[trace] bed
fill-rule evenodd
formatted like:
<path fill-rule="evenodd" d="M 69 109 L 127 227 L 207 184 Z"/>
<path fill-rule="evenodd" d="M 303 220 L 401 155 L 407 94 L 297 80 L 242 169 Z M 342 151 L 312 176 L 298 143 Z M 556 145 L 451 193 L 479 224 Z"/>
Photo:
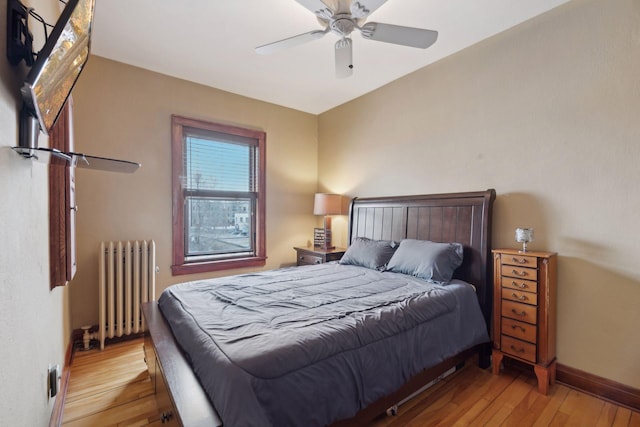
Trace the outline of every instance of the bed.
<path fill-rule="evenodd" d="M 488 366 L 489 349 L 487 333 L 491 311 L 490 246 L 492 205 L 496 192 L 489 190 L 480 192 L 356 199 L 351 202 L 349 221 L 350 246 L 342 262 L 290 268 L 170 286 L 157 302 L 146 303 L 143 308 L 149 331 L 145 344 L 146 357 L 164 419 L 186 426 L 227 425 L 365 425 L 394 404 L 478 351 L 481 366 Z M 436 251 L 444 269 L 416 270 L 415 248 Z M 372 247 L 390 249 L 387 259 L 367 265 Z M 381 261 L 391 271 L 382 271 Z"/>

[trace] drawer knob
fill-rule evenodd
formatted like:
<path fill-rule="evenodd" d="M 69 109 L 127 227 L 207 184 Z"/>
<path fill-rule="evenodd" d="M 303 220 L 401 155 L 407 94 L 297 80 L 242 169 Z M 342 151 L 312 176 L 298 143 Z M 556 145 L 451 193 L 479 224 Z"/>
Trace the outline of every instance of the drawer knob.
<path fill-rule="evenodd" d="M 526 264 L 527 262 L 527 260 L 523 258 L 520 258 L 512 257 L 512 262 L 518 263 L 521 264 Z"/>
<path fill-rule="evenodd" d="M 526 332 L 525 328 L 519 325 L 511 325 L 511 328 L 514 330 L 519 329 L 522 333 Z"/>
<path fill-rule="evenodd" d="M 522 289 L 528 288 L 526 287 L 528 286 L 524 283 L 518 283 L 514 281 L 512 281 L 512 286 L 521 288 Z"/>
<path fill-rule="evenodd" d="M 525 351 L 525 349 L 523 348 L 517 348 L 513 345 L 510 345 L 510 349 L 517 353 L 524 353 Z"/>
<path fill-rule="evenodd" d="M 519 271 L 514 269 L 513 271 L 512 269 L 512 273 L 518 276 L 524 277 L 527 276 L 527 272 L 525 271 Z"/>
<path fill-rule="evenodd" d="M 511 312 L 516 315 L 521 316 L 525 316 L 526 314 L 526 312 L 524 311 L 519 312 L 515 309 L 511 309 Z"/>
<path fill-rule="evenodd" d="M 515 293 L 512 293 L 512 297 L 516 298 L 522 301 L 524 301 L 528 299 L 525 295 L 520 295 L 520 296 Z"/>

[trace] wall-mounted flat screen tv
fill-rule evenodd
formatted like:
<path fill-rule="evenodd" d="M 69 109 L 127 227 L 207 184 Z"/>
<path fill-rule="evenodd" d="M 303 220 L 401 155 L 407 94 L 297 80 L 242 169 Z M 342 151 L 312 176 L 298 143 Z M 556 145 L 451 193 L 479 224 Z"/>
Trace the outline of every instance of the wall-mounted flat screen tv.
<path fill-rule="evenodd" d="M 94 12 L 95 0 L 68 0 L 64 9 L 26 78 L 21 92 L 28 109 L 37 118 L 41 130 L 48 134 L 55 122 L 60 112 L 71 92 L 89 56 L 91 30 Z"/>

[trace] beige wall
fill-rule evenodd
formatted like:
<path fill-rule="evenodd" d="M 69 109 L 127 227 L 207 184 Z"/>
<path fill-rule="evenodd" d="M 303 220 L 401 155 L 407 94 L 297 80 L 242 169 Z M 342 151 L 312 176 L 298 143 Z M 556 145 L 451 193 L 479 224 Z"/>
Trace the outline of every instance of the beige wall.
<path fill-rule="evenodd" d="M 10 149 L 18 143 L 18 112 L 21 105 L 19 89 L 26 72 L 23 62 L 17 67 L 11 67 L 4 53 L 0 60 L 0 192 L 3 200 L 0 204 L 0 363 L 2 425 L 21 427 L 43 426 L 48 424 L 54 399 L 48 399 L 47 372 L 49 364 L 63 364 L 65 353 L 70 336 L 68 313 L 68 293 L 66 287 L 49 291 L 48 170 L 46 164 L 24 159 Z M 48 20 L 56 21 L 59 2 L 50 0 L 25 2 Z M 5 46 L 7 0 L 0 0 L 0 29 L 0 46 Z M 35 39 L 34 48 L 39 49 L 42 41 Z M 47 146 L 47 138 L 41 135 L 41 145 Z"/>
<path fill-rule="evenodd" d="M 310 215 L 317 183 L 317 117 L 151 72 L 98 57 L 91 57 L 74 91 L 76 149 L 85 153 L 142 162 L 142 167 L 133 174 L 120 174 L 77 169 L 78 235 L 78 273 L 71 286 L 72 326 L 77 328 L 84 324 L 98 324 L 97 257 L 99 243 L 104 240 L 155 239 L 158 246 L 157 262 L 160 268 L 158 279 L 158 293 L 171 284 L 217 274 L 171 277 L 172 216 L 170 116 L 173 114 L 264 130 L 267 136 L 267 269 L 295 263 L 294 245 L 305 244 L 312 236 L 315 218 Z M 230 270 L 216 275 L 240 273 L 244 270 Z"/>
<path fill-rule="evenodd" d="M 537 237 L 531 248 L 559 252 L 558 319 L 558 362 L 637 388 L 640 387 L 640 273 L 637 268 L 640 257 L 640 223 L 637 218 L 640 207 L 640 167 L 640 3 L 634 0 L 583 0 L 572 2 L 320 116 L 319 121 L 319 182 L 322 187 L 338 188 L 357 196 L 465 191 L 495 188 L 494 247 L 515 247 L 513 236 L 516 226 L 533 226 Z"/>

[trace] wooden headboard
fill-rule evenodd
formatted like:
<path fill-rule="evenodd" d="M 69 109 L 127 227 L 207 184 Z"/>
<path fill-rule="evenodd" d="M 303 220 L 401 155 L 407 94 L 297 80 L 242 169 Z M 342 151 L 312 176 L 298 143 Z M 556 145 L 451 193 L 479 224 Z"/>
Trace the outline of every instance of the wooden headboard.
<path fill-rule="evenodd" d="M 464 256 L 463 265 L 455 271 L 454 277 L 464 280 L 476 286 L 479 301 L 488 326 L 490 325 L 492 296 L 491 229 L 492 205 L 495 198 L 495 190 L 491 189 L 485 191 L 428 195 L 363 198 L 354 198 L 350 204 L 349 237 L 350 244 L 356 237 L 365 237 L 377 240 L 390 240 L 399 241 L 406 238 L 444 242 L 458 242 L 464 245 Z"/>

